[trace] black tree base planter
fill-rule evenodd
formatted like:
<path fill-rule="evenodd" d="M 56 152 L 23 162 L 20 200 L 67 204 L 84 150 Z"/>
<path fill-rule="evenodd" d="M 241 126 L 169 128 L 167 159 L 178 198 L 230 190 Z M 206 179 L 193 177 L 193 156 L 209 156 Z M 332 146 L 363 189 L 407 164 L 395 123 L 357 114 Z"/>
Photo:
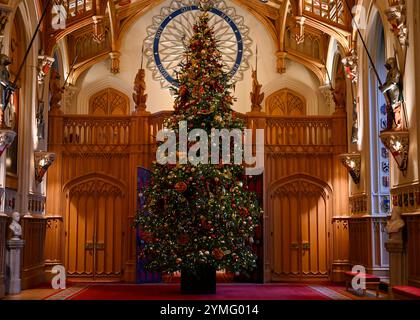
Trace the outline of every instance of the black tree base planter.
<path fill-rule="evenodd" d="M 181 294 L 216 294 L 216 269 L 210 266 L 200 266 L 193 270 L 181 270 Z"/>

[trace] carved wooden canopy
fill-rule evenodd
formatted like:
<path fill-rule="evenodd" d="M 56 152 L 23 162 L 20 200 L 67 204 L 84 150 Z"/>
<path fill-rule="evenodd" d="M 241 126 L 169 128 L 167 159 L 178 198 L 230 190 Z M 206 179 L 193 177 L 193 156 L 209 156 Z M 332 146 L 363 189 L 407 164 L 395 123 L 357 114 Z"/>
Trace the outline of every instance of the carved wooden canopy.
<path fill-rule="evenodd" d="M 266 100 L 266 110 L 269 115 L 294 116 L 299 116 L 306 115 L 306 102 L 304 98 L 300 95 L 289 89 L 285 88 L 277 91 L 270 95 Z"/>
<path fill-rule="evenodd" d="M 256 17 L 265 27 L 270 34 L 277 48 L 277 68 L 280 73 L 285 72 L 286 68 L 285 58 L 295 61 L 304 65 L 316 75 L 321 83 L 326 80 L 325 63 L 328 45 L 330 38 L 335 38 L 345 53 L 349 52 L 351 45 L 351 17 L 344 0 L 271 0 L 264 2 L 257 0 L 231 0 L 235 3 L 243 7 Z M 58 19 L 59 11 L 49 11 L 43 27 L 44 44 L 45 52 L 51 54 L 59 41 L 66 41 L 69 59 L 70 63 L 77 56 L 75 70 L 69 80 L 73 84 L 81 74 L 91 66 L 101 60 L 111 57 L 114 66 L 119 65 L 116 61 L 120 47 L 123 35 L 135 21 L 149 10 L 161 4 L 164 0 L 60 0 L 61 8 L 67 16 L 65 29 L 54 29 L 51 23 L 52 19 Z M 38 10 L 41 11 L 45 0 L 39 0 Z M 354 0 L 348 0 L 350 6 L 354 5 Z"/>
<path fill-rule="evenodd" d="M 96 115 L 127 115 L 129 111 L 129 100 L 127 96 L 117 90 L 111 88 L 107 88 L 93 95 L 89 100 L 89 114 Z"/>

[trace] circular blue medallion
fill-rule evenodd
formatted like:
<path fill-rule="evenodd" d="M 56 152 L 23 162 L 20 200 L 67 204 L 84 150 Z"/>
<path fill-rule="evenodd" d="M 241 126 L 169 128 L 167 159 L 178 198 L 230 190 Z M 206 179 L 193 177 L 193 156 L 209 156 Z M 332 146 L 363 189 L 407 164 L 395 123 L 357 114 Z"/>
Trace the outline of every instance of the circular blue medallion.
<path fill-rule="evenodd" d="M 174 77 L 174 69 L 179 66 L 181 52 L 176 53 L 176 49 L 184 49 L 177 42 L 183 36 L 182 33 L 185 32 L 191 33 L 192 28 L 191 19 L 179 19 L 183 15 L 200 10 L 196 5 L 183 7 L 173 12 L 162 21 L 157 30 L 153 40 L 153 58 L 157 69 L 164 79 L 174 86 L 178 86 L 177 80 Z M 227 57 L 225 63 L 228 67 L 230 77 L 233 78 L 240 68 L 244 55 L 244 42 L 239 28 L 229 16 L 217 8 L 213 8 L 208 10 L 220 19 L 213 24 L 215 30 L 216 38 L 221 43 L 223 56 Z M 232 47 L 232 40 L 226 42 L 227 46 L 222 44 L 223 38 L 227 34 L 231 34 L 230 38 L 234 40 L 236 47 Z M 164 35 L 165 37 L 165 47 L 160 46 Z M 165 32 L 169 25 L 173 25 L 170 31 Z M 171 46 L 171 39 L 173 39 L 173 46 Z M 176 34 L 178 30 L 180 34 Z"/>

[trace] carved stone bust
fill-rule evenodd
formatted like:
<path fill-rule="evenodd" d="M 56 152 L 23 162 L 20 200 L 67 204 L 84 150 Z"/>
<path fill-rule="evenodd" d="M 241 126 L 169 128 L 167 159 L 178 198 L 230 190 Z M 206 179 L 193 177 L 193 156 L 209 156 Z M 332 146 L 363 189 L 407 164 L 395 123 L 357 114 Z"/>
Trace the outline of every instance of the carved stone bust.
<path fill-rule="evenodd" d="M 9 228 L 12 232 L 12 240 L 20 240 L 20 239 L 22 235 L 22 229 L 20 223 L 19 225 L 20 216 L 19 212 L 13 212 L 12 215 L 12 222 L 9 226 Z"/>
<path fill-rule="evenodd" d="M 405 223 L 401 218 L 401 208 L 399 207 L 394 207 L 391 214 L 391 218 L 388 221 L 386 227 L 387 232 L 390 234 L 399 232 L 403 227 L 404 227 Z"/>

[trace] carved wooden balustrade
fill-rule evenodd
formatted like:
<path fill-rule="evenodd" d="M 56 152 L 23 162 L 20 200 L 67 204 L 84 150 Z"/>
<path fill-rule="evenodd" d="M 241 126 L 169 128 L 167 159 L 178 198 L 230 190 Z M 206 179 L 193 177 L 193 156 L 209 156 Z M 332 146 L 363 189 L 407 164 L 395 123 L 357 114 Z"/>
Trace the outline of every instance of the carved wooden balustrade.
<path fill-rule="evenodd" d="M 70 20 L 75 18 L 78 17 L 78 18 L 84 16 L 92 10 L 96 4 L 96 0 L 65 0 L 62 2 L 67 14 L 68 19 Z"/>
<path fill-rule="evenodd" d="M 134 116 L 136 118 L 147 119 L 148 125 L 143 131 L 146 135 L 137 137 L 130 142 L 130 133 L 133 116 L 100 116 L 80 115 L 66 115 L 62 117 L 63 121 L 62 144 L 68 146 L 104 146 L 127 145 L 138 142 L 154 145 L 156 136 L 159 130 L 163 129 L 163 120 L 171 115 L 171 111 L 163 111 L 157 113 L 144 116 Z M 328 147 L 332 146 L 332 117 L 324 116 L 311 116 L 299 117 L 242 115 L 238 114 L 248 123 L 248 127 L 252 129 L 257 129 L 259 120 L 265 121 L 265 146 L 287 146 L 291 148 L 300 148 L 299 151 L 311 151 L 308 147 L 313 146 L 324 147 Z"/>
<path fill-rule="evenodd" d="M 159 131 L 163 129 L 164 128 L 163 123 L 165 119 L 169 117 L 172 113 L 171 111 L 164 111 L 153 114 L 150 118 L 149 130 L 149 134 L 148 137 L 145 137 L 147 142 L 151 144 L 152 150 L 155 150 L 156 143 L 156 137 Z"/>
<path fill-rule="evenodd" d="M 331 117 L 288 117 L 268 116 L 266 122 L 266 145 L 270 146 L 277 145 L 284 145 L 293 148 L 300 147 L 302 151 L 310 146 L 331 146 L 332 121 Z"/>
<path fill-rule="evenodd" d="M 112 118 L 104 116 L 103 117 L 79 116 L 67 116 L 63 118 L 64 120 L 64 129 L 63 133 L 64 143 L 71 145 L 106 145 L 110 146 L 115 145 L 129 145 L 129 137 L 130 117 L 120 116 L 113 116 Z"/>
<path fill-rule="evenodd" d="M 66 19 L 66 25 L 67 27 L 83 19 L 84 18 L 92 16 L 95 13 L 97 0 L 63 0 L 54 4 L 55 6 L 52 11 L 53 16 L 57 15 L 57 24 L 60 22 L 60 19 Z"/>
<path fill-rule="evenodd" d="M 351 21 L 351 15 L 343 0 L 318 1 L 308 0 L 304 1 L 303 11 L 307 16 L 316 18 L 321 20 L 338 26 L 342 28 L 348 28 L 349 24 L 349 21 Z M 354 5 L 354 1 L 350 0 L 345 0 L 352 6 Z"/>

